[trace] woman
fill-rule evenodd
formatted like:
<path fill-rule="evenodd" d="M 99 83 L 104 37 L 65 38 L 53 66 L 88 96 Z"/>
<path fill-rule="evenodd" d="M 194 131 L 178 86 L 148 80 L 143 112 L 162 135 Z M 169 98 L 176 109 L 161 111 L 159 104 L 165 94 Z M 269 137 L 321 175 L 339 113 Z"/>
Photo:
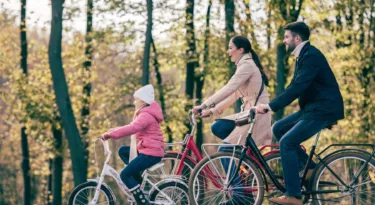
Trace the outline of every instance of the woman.
<path fill-rule="evenodd" d="M 269 103 L 269 95 L 264 85 L 261 90 L 262 84 L 268 85 L 268 79 L 264 72 L 261 64 L 259 58 L 252 48 L 249 40 L 243 36 L 236 36 L 231 39 L 227 53 L 231 57 L 231 61 L 236 63 L 236 71 L 228 83 L 217 92 L 211 96 L 202 104 L 193 108 L 193 112 L 197 114 L 202 110 L 200 117 L 204 118 L 213 115 L 217 116 L 223 113 L 223 111 L 236 102 L 240 98 L 242 98 L 244 112 L 256 104 L 265 104 Z M 250 125 L 236 126 L 234 122 L 236 114 L 221 118 L 215 121 L 211 127 L 212 133 L 223 140 L 223 144 L 245 144 L 246 138 Z M 256 123 L 253 129 L 253 138 L 257 146 L 271 144 L 272 139 L 271 124 L 271 113 L 256 116 Z M 220 203 L 220 205 L 243 204 L 247 204 L 253 202 L 253 197 L 250 193 L 246 195 L 240 188 L 235 188 L 232 199 Z M 228 171 L 228 166 L 229 162 L 222 160 L 223 167 Z M 237 175 L 233 184 L 242 184 Z M 232 147 L 220 147 L 219 151 L 233 148 Z M 260 90 L 261 94 L 259 95 Z"/>
<path fill-rule="evenodd" d="M 250 109 L 254 104 L 261 88 L 262 82 L 267 86 L 268 84 L 268 79 L 264 72 L 258 56 L 252 48 L 249 40 L 243 36 L 234 36 L 229 43 L 228 55 L 231 56 L 231 61 L 235 63 L 237 67 L 235 73 L 227 84 L 217 92 L 211 96 L 201 105 L 194 107 L 193 111 L 197 115 L 199 110 L 203 110 L 200 117 L 204 118 L 213 115 L 217 116 L 223 113 L 223 111 L 236 102 L 237 99 L 242 98 L 243 102 L 243 108 L 245 111 Z M 240 145 L 244 145 L 249 125 L 245 125 L 236 127 L 234 123 L 235 114 L 216 120 L 215 122 L 211 127 L 212 132 L 226 143 L 237 144 L 240 136 L 242 137 L 239 143 Z M 258 146 L 270 144 L 272 140 L 271 125 L 271 113 L 256 116 L 256 123 L 253 130 L 253 138 Z M 269 95 L 265 86 L 258 99 L 257 104 L 265 104 L 269 103 Z"/>

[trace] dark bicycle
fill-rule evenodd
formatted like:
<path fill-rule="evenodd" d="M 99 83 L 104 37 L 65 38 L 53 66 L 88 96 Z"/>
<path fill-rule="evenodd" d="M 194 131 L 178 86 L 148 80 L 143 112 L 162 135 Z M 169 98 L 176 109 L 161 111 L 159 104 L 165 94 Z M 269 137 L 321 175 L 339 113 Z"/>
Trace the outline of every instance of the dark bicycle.
<path fill-rule="evenodd" d="M 251 125 L 247 135 L 246 144 L 239 149 L 234 149 L 230 152 L 220 152 L 207 156 L 197 164 L 192 173 L 189 180 L 189 196 L 192 203 L 201 205 L 208 204 L 225 204 L 225 202 L 235 199 L 235 203 L 242 204 L 262 204 L 264 197 L 264 190 L 269 191 L 269 187 L 276 187 L 281 193 L 286 191 L 282 180 L 269 165 L 261 154 L 252 137 L 252 130 L 255 122 L 256 108 L 252 108 L 250 111 L 249 121 Z M 301 183 L 305 187 L 301 187 L 304 198 L 304 203 L 317 204 L 339 204 L 343 205 L 350 204 L 375 204 L 375 162 L 374 158 L 375 150 L 375 145 L 369 144 L 332 144 L 319 153 L 315 153 L 316 146 L 320 135 L 320 131 L 316 136 L 315 141 L 310 152 L 309 158 L 306 165 L 312 161 L 314 155 L 319 162 L 312 174 L 308 183 Z M 200 183 L 214 184 L 205 189 L 204 193 L 193 190 Z M 333 147 L 343 147 L 328 154 L 322 158 L 322 154 Z M 215 173 L 216 178 L 208 177 L 205 171 L 208 169 Z M 257 161 L 247 156 L 246 151 L 250 148 Z M 301 180 L 305 181 L 307 170 L 305 165 Z M 372 148 L 371 153 L 359 148 Z M 195 196 L 198 194 L 204 194 L 203 196 Z M 223 162 L 228 163 L 223 167 Z M 203 179 L 205 182 L 198 181 Z"/>

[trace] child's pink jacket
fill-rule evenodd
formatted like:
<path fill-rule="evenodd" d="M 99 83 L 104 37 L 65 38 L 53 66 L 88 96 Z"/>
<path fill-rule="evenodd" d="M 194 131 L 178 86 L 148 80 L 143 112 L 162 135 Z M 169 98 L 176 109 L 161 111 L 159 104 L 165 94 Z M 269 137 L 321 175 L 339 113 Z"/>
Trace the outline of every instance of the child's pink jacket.
<path fill-rule="evenodd" d="M 135 120 L 131 124 L 121 127 L 120 127 L 115 130 L 110 132 L 109 136 L 114 139 L 117 139 L 135 134 L 138 142 L 137 147 L 138 152 L 142 154 L 153 156 L 162 157 L 164 156 L 164 145 L 163 136 L 161 131 L 160 124 L 164 119 L 160 105 L 156 102 L 154 102 L 149 106 L 145 107 L 137 112 Z"/>

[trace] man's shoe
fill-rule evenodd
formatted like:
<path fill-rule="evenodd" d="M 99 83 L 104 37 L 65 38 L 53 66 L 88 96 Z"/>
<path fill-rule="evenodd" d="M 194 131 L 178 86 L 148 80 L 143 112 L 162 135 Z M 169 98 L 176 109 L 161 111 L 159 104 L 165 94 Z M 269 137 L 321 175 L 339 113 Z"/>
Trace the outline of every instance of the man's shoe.
<path fill-rule="evenodd" d="M 270 198 L 269 201 L 276 204 L 281 205 L 303 205 L 303 203 L 301 199 L 298 199 L 294 197 L 288 196 L 283 196 L 275 198 Z"/>

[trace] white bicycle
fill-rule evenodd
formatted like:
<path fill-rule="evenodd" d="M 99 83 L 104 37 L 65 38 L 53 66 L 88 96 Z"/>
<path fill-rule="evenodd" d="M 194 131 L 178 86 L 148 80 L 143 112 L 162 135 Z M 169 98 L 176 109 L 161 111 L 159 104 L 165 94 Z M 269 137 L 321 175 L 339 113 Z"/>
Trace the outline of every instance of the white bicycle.
<path fill-rule="evenodd" d="M 92 205 L 101 204 L 114 205 L 116 202 L 116 198 L 111 189 L 104 181 L 105 176 L 112 177 L 117 183 L 120 188 L 127 197 L 129 204 L 134 205 L 136 203 L 132 195 L 120 178 L 119 173 L 109 165 L 110 158 L 112 153 L 109 148 L 108 141 L 100 140 L 103 144 L 105 154 L 107 155 L 103 168 L 99 177 L 95 179 L 88 179 L 88 181 L 77 186 L 70 195 L 69 201 L 69 205 Z M 163 166 L 163 163 L 158 163 L 144 172 L 143 175 L 143 180 L 141 185 L 141 189 L 149 198 L 150 204 L 175 205 L 186 205 L 190 204 L 188 192 L 187 184 L 180 180 L 181 179 L 171 177 L 162 179 L 161 181 L 154 183 L 149 179 L 150 174 L 147 172 L 151 172 Z M 146 192 L 145 188 L 146 184 L 148 189 Z"/>

